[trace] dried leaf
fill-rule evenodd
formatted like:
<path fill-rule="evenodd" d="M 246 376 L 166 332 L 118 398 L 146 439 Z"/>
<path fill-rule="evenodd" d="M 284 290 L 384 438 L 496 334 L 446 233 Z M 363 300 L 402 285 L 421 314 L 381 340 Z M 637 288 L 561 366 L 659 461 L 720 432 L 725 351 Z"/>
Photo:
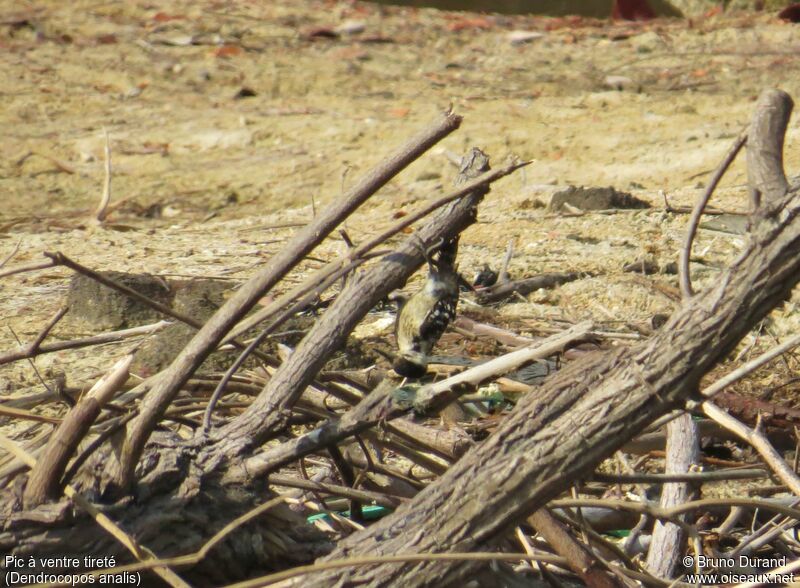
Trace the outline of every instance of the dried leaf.
<path fill-rule="evenodd" d="M 465 30 L 490 30 L 493 26 L 493 22 L 486 18 L 480 17 L 475 17 L 473 18 L 459 18 L 447 24 L 447 30 L 454 32 Z"/>
<path fill-rule="evenodd" d="M 221 58 L 228 58 L 240 55 L 243 52 L 241 47 L 234 45 L 230 45 L 226 44 L 216 48 L 212 53 L 214 57 Z"/>
<path fill-rule="evenodd" d="M 185 19 L 185 15 L 176 14 L 178 15 L 171 15 L 163 12 L 159 12 L 152 16 L 153 21 L 164 23 L 162 22 L 168 22 L 176 20 L 181 20 Z"/>

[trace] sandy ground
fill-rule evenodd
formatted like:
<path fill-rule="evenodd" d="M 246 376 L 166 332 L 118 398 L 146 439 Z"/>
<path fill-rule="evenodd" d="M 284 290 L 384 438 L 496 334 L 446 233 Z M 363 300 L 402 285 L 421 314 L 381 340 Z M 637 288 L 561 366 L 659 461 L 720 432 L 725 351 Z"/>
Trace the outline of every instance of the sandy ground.
<path fill-rule="evenodd" d="M 535 334 L 540 325 L 591 318 L 612 329 L 672 310 L 675 275 L 643 277 L 621 271 L 624 264 L 646 256 L 661 264 L 676 260 L 688 216 L 664 211 L 662 190 L 674 205 L 690 205 L 752 112 L 755 98 L 763 88 L 776 86 L 800 95 L 797 29 L 767 16 L 737 15 L 700 20 L 656 20 L 642 25 L 572 18 L 512 17 L 391 8 L 351 2 L 211 2 L 38 3 L 4 1 L 0 26 L 2 108 L 0 112 L 0 260 L 20 246 L 6 268 L 40 261 L 44 250 L 59 250 L 96 269 L 245 280 L 280 247 L 292 230 L 275 225 L 305 221 L 450 104 L 465 118 L 462 127 L 395 179 L 346 223 L 349 234 L 359 242 L 390 224 L 395 216 L 446 190 L 456 172 L 447 156 L 479 145 L 499 165 L 512 156 L 537 162 L 496 185 L 481 209 L 479 222 L 462 237 L 461 267 L 468 275 L 485 263 L 498 266 L 510 239 L 515 241 L 512 276 L 567 270 L 586 271 L 588 277 L 497 310 L 497 320 Z M 32 339 L 63 301 L 70 273 L 63 269 L 50 269 L 0 280 L 0 326 L 5 350 L 14 346 L 11 328 L 23 341 Z M 650 210 L 567 217 L 542 209 L 554 192 L 572 184 L 616 187 L 654 204 Z M 109 367 L 125 348 L 113 346 L 97 350 L 59 353 L 36 359 L 44 374 L 65 370 L 72 383 L 85 381 Z M 700 230 L 692 272 L 699 285 L 714 279 L 744 243 L 742 235 Z M 113 166 L 112 203 L 116 208 L 105 227 L 88 222 L 102 192 L 104 129 L 109 132 Z M 714 197 L 716 206 L 746 211 L 745 174 L 741 156 Z M 0 368 L 0 393 L 19 393 L 42 388 L 28 364 Z M 791 303 L 776 314 L 772 332 L 778 337 L 797 328 Z M 800 163 L 796 123 L 788 132 L 785 160 L 790 174 Z M 327 240 L 315 255 L 326 260 L 341 253 L 339 237 Z M 69 319 L 55 329 L 54 337 L 73 337 L 86 331 Z"/>

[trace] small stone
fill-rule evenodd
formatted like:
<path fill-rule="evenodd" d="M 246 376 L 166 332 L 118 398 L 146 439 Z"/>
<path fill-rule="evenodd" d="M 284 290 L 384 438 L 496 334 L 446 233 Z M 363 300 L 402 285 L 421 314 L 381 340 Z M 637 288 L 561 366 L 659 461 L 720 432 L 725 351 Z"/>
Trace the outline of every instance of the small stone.
<path fill-rule="evenodd" d="M 510 32 L 506 35 L 506 39 L 513 45 L 522 45 L 541 38 L 545 36 L 544 33 L 536 31 L 515 30 Z"/>
<path fill-rule="evenodd" d="M 127 295 L 103 285 L 93 279 L 77 273 L 71 278 L 66 302 L 70 308 L 70 318 L 80 320 L 93 327 L 103 329 L 119 329 L 148 324 L 164 318 L 162 314 L 143 303 Z M 169 286 L 163 279 L 147 274 L 133 274 L 121 272 L 109 271 L 100 273 L 103 277 L 125 286 L 161 304 L 169 305 L 173 297 Z"/>
<path fill-rule="evenodd" d="M 645 259 L 639 259 L 622 267 L 624 272 L 638 273 L 646 275 L 651 275 L 659 272 L 659 266 L 651 260 Z"/>
<path fill-rule="evenodd" d="M 613 76 L 607 76 L 604 80 L 604 85 L 609 88 L 620 91 L 634 89 L 634 82 L 631 78 L 624 76 Z"/>
<path fill-rule="evenodd" d="M 334 29 L 336 33 L 340 34 L 352 35 L 359 34 L 365 31 L 366 27 L 366 23 L 364 21 L 354 20 L 346 20 L 339 25 Z"/>

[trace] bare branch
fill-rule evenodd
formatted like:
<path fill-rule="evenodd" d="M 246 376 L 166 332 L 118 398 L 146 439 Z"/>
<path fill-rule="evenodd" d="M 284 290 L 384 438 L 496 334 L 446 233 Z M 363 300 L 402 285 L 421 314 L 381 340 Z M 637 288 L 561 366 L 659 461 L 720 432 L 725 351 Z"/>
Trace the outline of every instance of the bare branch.
<path fill-rule="evenodd" d="M 42 455 L 30 474 L 23 498 L 25 508 L 33 508 L 46 501 L 58 498 L 61 494 L 61 478 L 74 451 L 100 413 L 102 408 L 125 382 L 129 374 L 128 370 L 133 359 L 133 355 L 128 355 L 116 363 L 107 374 L 97 381 L 88 393 L 71 409 L 50 439 Z"/>
<path fill-rule="evenodd" d="M 685 414 L 667 424 L 667 455 L 665 471 L 666 475 L 687 473 L 691 467 L 699 461 L 699 434 L 690 414 Z M 684 536 L 680 527 L 671 522 L 663 523 L 658 520 L 653 531 L 651 541 L 647 556 L 647 568 L 655 577 L 671 578 L 679 565 L 684 552 Z M 695 492 L 688 482 L 670 482 L 663 487 L 660 504 L 664 509 L 685 503 L 694 497 Z"/>
<path fill-rule="evenodd" d="M 156 333 L 172 323 L 167 321 L 160 321 L 156 323 L 127 329 L 105 333 L 85 338 L 65 341 L 59 341 L 47 344 L 40 344 L 38 349 L 31 351 L 30 346 L 25 346 L 17 350 L 0 354 L 0 365 L 48 353 L 122 341 L 129 338 Z"/>
<path fill-rule="evenodd" d="M 7 277 L 7 276 L 50 268 L 55 266 L 58 264 L 51 260 L 51 261 L 17 267 L 0 272 L 0 278 Z"/>
<path fill-rule="evenodd" d="M 393 177 L 433 145 L 460 126 L 461 117 L 448 112 L 409 141 L 363 178 L 347 194 L 324 211 L 311 223 L 296 233 L 282 250 L 272 258 L 267 266 L 238 290 L 206 323 L 167 369 L 160 374 L 142 405 L 140 415 L 128 425 L 128 433 L 117 464 L 110 464 L 109 486 L 120 494 L 125 494 L 132 481 L 134 470 L 146 442 L 156 424 L 176 393 L 234 325 L 287 273 L 340 223 Z"/>
<path fill-rule="evenodd" d="M 570 568 L 577 573 L 589 588 L 604 588 L 621 587 L 625 585 L 619 579 L 609 573 L 598 561 L 591 551 L 574 539 L 560 522 L 546 509 L 540 509 L 531 515 L 528 521 L 550 545 L 558 554 L 565 558 Z"/>
<path fill-rule="evenodd" d="M 395 508 L 406 500 L 400 497 L 390 497 L 381 493 L 365 491 L 349 487 L 313 481 L 286 475 L 272 474 L 268 480 L 269 484 L 273 485 L 290 487 L 316 491 L 345 497 L 373 503 L 391 508 Z"/>
<path fill-rule="evenodd" d="M 733 432 L 754 447 L 773 471 L 796 495 L 800 496 L 800 478 L 791 468 L 760 431 L 758 425 L 755 429 L 751 429 L 709 401 L 702 403 L 701 408 L 706 415 L 727 429 Z"/>
<path fill-rule="evenodd" d="M 747 132 L 742 132 L 731 147 L 717 168 L 701 196 L 697 201 L 692 211 L 687 229 L 685 241 L 680 253 L 679 264 L 679 279 L 681 291 L 684 298 L 688 298 L 694 295 L 691 283 L 690 269 L 689 268 L 692 246 L 698 227 L 700 219 L 709 200 L 724 174 L 748 139 Z"/>

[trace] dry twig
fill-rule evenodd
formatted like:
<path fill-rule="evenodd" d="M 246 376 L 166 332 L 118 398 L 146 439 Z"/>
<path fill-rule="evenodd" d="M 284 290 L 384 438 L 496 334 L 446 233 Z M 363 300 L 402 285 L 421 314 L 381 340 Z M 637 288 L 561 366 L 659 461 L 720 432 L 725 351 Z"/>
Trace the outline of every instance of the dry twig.
<path fill-rule="evenodd" d="M 748 135 L 746 131 L 740 134 L 716 170 L 694 208 L 690 218 L 685 240 L 679 259 L 679 276 L 681 291 L 685 299 L 695 295 L 692 287 L 689 266 L 692 244 L 704 209 L 722 177 L 738 153 L 747 141 Z"/>

